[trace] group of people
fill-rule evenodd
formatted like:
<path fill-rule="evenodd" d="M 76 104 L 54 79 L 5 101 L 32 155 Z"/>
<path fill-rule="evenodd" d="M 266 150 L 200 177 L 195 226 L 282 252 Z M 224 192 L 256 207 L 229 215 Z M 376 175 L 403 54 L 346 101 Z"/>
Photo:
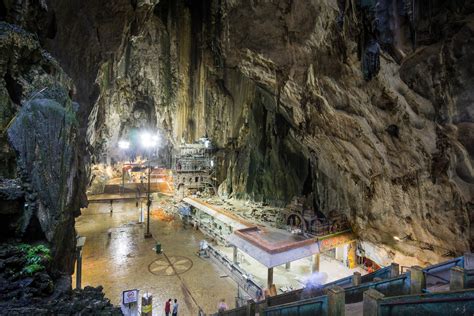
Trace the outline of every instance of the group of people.
<path fill-rule="evenodd" d="M 175 298 L 173 303 L 171 298 L 169 298 L 169 299 L 165 304 L 165 315 L 168 316 L 172 315 L 173 316 L 177 316 L 178 314 L 178 308 L 179 304 L 177 302 L 177 298 L 176 300 Z M 173 304 L 173 305 L 170 304 L 174 303 Z"/>
<path fill-rule="evenodd" d="M 177 299 L 174 299 L 174 303 L 170 297 L 167 302 L 166 300 L 165 307 L 165 315 L 168 316 L 177 316 L 178 314 L 178 308 L 179 304 L 177 303 Z M 218 305 L 218 311 L 221 312 L 226 311 L 228 308 L 227 303 L 226 305 L 225 299 L 221 299 L 221 300 Z"/>

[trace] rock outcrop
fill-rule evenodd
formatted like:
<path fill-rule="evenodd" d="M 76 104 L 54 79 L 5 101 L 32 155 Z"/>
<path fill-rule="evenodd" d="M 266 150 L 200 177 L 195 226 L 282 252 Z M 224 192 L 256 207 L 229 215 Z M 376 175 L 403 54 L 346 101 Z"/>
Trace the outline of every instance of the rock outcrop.
<path fill-rule="evenodd" d="M 1 175 L 6 178 L 16 178 L 16 180 L 2 180 L 2 204 L 8 204 L 9 208 L 1 208 L 2 224 L 8 228 L 2 232 L 4 238 L 19 238 L 30 242 L 45 241 L 52 247 L 52 260 L 51 271 L 53 275 L 73 272 L 75 241 L 74 217 L 78 215 L 80 207 L 86 205 L 85 192 L 87 181 L 82 155 L 84 149 L 80 146 L 76 113 L 79 105 L 73 103 L 70 96 L 73 86 L 71 81 L 51 56 L 42 49 L 36 37 L 16 26 L 2 22 L 0 26 L 0 74 L 2 79 L 0 84 L 1 114 L 0 118 L 2 135 L 0 140 L 1 152 L 0 159 L 5 163 L 1 170 Z"/>
<path fill-rule="evenodd" d="M 422 263 L 439 261 L 444 256 L 458 255 L 470 248 L 473 186 L 472 153 L 472 68 L 466 67 L 472 59 L 472 9 L 468 4 L 446 5 L 440 2 L 434 3 L 430 13 L 418 13 L 416 30 L 410 30 L 411 12 L 399 13 L 389 6 L 378 7 L 377 17 L 384 24 L 380 30 L 367 29 L 370 20 L 357 5 L 346 7 L 341 14 L 333 1 L 261 1 L 257 2 L 207 1 L 197 3 L 182 1 L 161 1 L 157 4 L 140 0 L 131 10 L 131 21 L 112 57 L 104 59 L 96 77 L 101 91 L 90 116 L 88 135 L 97 157 L 104 154 L 113 155 L 118 140 L 129 135 L 131 129 L 146 125 L 158 128 L 172 146 L 184 139 L 190 141 L 207 134 L 219 145 L 220 192 L 230 196 L 260 200 L 283 205 L 296 196 L 305 195 L 312 199 L 315 210 L 327 214 L 334 209 L 345 213 L 362 240 L 385 245 L 386 255 L 397 261 L 415 263 L 407 257 L 418 257 Z M 445 26 L 442 36 L 430 29 L 429 20 L 444 20 Z M 375 39 L 380 43 L 380 50 L 373 50 Z M 418 32 L 415 41 L 408 34 Z M 405 241 L 398 243 L 394 235 Z"/>
<path fill-rule="evenodd" d="M 2 315 L 122 315 L 120 309 L 115 307 L 105 298 L 101 288 L 86 287 L 82 290 L 71 290 L 70 286 L 71 282 L 70 276 L 63 276 L 58 279 L 54 279 L 41 267 L 36 263 L 28 265 L 28 261 L 35 255 L 35 251 L 31 251 L 32 247 L 22 244 L 1 243 L 0 248 L 0 306 Z M 47 248 L 38 248 L 34 250 L 40 249 L 47 252 Z M 36 259 L 31 261 L 38 262 Z"/>
<path fill-rule="evenodd" d="M 71 80 L 52 57 L 40 46 L 38 37 L 15 25 L 0 22 L 0 158 L 2 165 L 0 172 L 0 281 L 0 315 L 57 315 L 88 314 L 121 315 L 121 310 L 115 307 L 105 298 L 101 288 L 87 287 L 83 290 L 71 290 L 71 275 L 74 269 L 76 238 L 74 219 L 80 212 L 80 208 L 86 205 L 85 191 L 88 179 L 85 169 L 85 141 L 81 134 L 78 104 L 72 101 L 74 87 Z"/>
<path fill-rule="evenodd" d="M 122 0 L 102 2 L 93 0 L 68 2 L 53 0 L 47 2 L 48 13 L 55 12 L 55 36 L 42 36 L 45 44 L 59 60 L 79 88 L 77 97 L 81 100 L 80 118 L 89 115 L 88 135 L 95 163 L 116 155 L 116 142 L 142 126 L 159 129 L 169 149 L 183 140 L 192 141 L 206 134 L 219 146 L 218 175 L 221 192 L 229 196 L 259 200 L 284 205 L 295 196 L 307 196 L 316 211 L 326 215 L 335 210 L 345 214 L 362 240 L 385 245 L 386 255 L 402 263 L 415 256 L 424 264 L 459 254 L 469 249 L 474 239 L 473 227 L 472 110 L 473 99 L 472 40 L 473 6 L 467 1 L 332 1 L 328 0 L 282 1 L 218 1 Z"/>

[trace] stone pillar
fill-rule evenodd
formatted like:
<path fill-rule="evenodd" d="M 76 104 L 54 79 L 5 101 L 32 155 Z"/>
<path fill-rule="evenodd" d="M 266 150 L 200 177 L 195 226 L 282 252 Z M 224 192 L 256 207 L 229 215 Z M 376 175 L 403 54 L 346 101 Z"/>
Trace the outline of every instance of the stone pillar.
<path fill-rule="evenodd" d="M 361 283 L 361 274 L 358 272 L 354 272 L 352 278 L 352 285 L 355 286 L 360 285 Z"/>
<path fill-rule="evenodd" d="M 291 266 L 291 262 L 287 262 L 285 265 L 285 269 L 288 270 L 290 270 Z"/>
<path fill-rule="evenodd" d="M 391 263 L 390 270 L 390 278 L 393 278 L 399 276 L 400 272 L 399 265 L 398 263 Z"/>
<path fill-rule="evenodd" d="M 273 283 L 273 268 L 268 268 L 267 277 L 267 288 L 269 291 Z"/>
<path fill-rule="evenodd" d="M 357 242 L 353 242 L 349 244 L 348 249 L 348 259 L 347 257 L 348 263 L 348 267 L 351 269 L 355 268 L 357 266 L 356 243 Z"/>
<path fill-rule="evenodd" d="M 384 296 L 383 294 L 379 292 L 374 289 L 369 289 L 363 293 L 363 315 L 366 316 L 378 316 L 378 301 L 382 299 Z"/>
<path fill-rule="evenodd" d="M 450 269 L 450 288 L 449 286 L 450 291 L 459 290 L 461 290 L 465 288 L 464 281 L 464 269 L 458 266 L 455 266 Z"/>
<path fill-rule="evenodd" d="M 339 286 L 335 286 L 328 289 L 327 292 L 329 308 L 328 312 L 328 316 L 344 316 L 345 314 L 345 292 L 343 288 Z"/>
<path fill-rule="evenodd" d="M 426 282 L 424 273 L 421 267 L 417 266 L 414 266 L 410 268 L 410 294 L 420 294 L 422 293 L 426 286 Z"/>
<path fill-rule="evenodd" d="M 474 253 L 465 253 L 464 256 L 464 275 L 465 273 L 464 282 L 464 288 L 474 288 Z"/>
<path fill-rule="evenodd" d="M 238 263 L 238 257 L 237 259 L 238 252 L 238 248 L 236 246 L 232 246 L 233 248 L 233 263 L 236 264 Z"/>
<path fill-rule="evenodd" d="M 320 263 L 320 254 L 318 253 L 313 255 L 311 265 L 311 271 L 312 273 L 317 272 L 319 271 Z"/>
<path fill-rule="evenodd" d="M 464 256 L 464 269 L 467 270 L 473 270 L 474 268 L 474 253 L 465 253 Z"/>

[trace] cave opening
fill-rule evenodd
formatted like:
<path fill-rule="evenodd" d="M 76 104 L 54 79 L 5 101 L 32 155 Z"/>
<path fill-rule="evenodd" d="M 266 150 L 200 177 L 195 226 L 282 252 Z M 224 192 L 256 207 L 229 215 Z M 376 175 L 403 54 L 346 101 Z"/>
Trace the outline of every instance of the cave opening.
<path fill-rule="evenodd" d="M 46 241 L 47 240 L 44 232 L 37 216 L 32 216 L 28 225 L 25 231 L 25 233 L 23 237 L 25 241 L 30 242 Z"/>

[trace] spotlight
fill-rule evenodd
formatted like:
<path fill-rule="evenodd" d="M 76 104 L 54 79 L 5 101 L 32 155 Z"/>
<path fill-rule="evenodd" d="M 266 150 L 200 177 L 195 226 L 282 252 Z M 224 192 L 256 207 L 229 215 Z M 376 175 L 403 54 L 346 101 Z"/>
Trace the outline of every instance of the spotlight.
<path fill-rule="evenodd" d="M 118 143 L 120 149 L 128 149 L 130 147 L 130 143 L 129 142 L 124 140 L 120 140 Z"/>
<path fill-rule="evenodd" d="M 158 135 L 152 135 L 148 132 L 143 132 L 140 136 L 142 146 L 146 148 L 152 148 L 157 146 L 158 145 L 159 137 Z"/>

